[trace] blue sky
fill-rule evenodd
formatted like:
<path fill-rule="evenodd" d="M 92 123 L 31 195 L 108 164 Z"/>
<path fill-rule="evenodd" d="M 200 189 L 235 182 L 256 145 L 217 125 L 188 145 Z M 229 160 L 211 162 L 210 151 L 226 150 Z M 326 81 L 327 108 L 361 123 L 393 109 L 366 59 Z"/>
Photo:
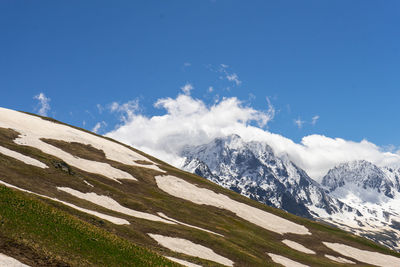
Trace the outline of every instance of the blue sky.
<path fill-rule="evenodd" d="M 0 106 L 32 112 L 39 112 L 38 100 L 33 97 L 42 93 L 51 100 L 48 115 L 71 124 L 91 129 L 99 122 L 105 121 L 101 133 L 113 130 L 120 122 L 120 113 L 110 111 L 111 104 L 116 101 L 121 105 L 131 100 L 138 101 L 140 107 L 134 111 L 146 116 L 163 115 L 165 111 L 152 106 L 159 98 L 177 97 L 185 84 L 192 84 L 191 96 L 210 105 L 219 97 L 237 97 L 245 105 L 261 111 L 268 110 L 267 96 L 275 110 L 275 116 L 267 125 L 269 131 L 281 134 L 297 142 L 304 136 L 318 134 L 358 141 L 365 138 L 379 146 L 400 145 L 398 116 L 400 75 L 400 1 L 339 1 L 240 1 L 236 0 L 140 1 L 26 1 L 4 0 L 0 2 Z M 305 121 L 300 129 L 294 120 Z M 315 124 L 310 123 L 315 116 L 319 116 Z"/>

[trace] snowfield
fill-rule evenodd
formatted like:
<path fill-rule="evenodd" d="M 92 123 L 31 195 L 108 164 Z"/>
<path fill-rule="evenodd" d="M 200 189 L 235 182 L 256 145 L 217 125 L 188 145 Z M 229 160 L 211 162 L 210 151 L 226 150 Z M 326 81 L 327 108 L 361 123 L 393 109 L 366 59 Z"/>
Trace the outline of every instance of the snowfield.
<path fill-rule="evenodd" d="M 286 239 L 281 242 L 283 243 L 289 247 L 295 250 L 308 254 L 316 254 L 315 251 L 312 250 L 307 248 L 301 244 L 294 241 L 288 240 Z"/>
<path fill-rule="evenodd" d="M 178 224 L 182 225 L 196 229 L 207 232 L 213 234 L 218 235 L 222 237 L 225 237 L 222 235 L 209 230 L 199 227 L 184 223 L 174 219 L 167 216 L 161 212 L 156 213 L 161 217 L 174 222 Z"/>
<path fill-rule="evenodd" d="M 75 142 L 92 146 L 97 149 L 104 151 L 107 159 L 120 162 L 124 164 L 148 168 L 163 172 L 165 172 L 145 157 L 124 146 L 106 139 L 62 124 L 56 123 L 34 116 L 0 107 L 0 127 L 12 129 L 20 133 L 19 137 L 13 141 L 16 143 L 22 145 L 34 147 L 48 154 L 58 157 L 70 165 L 91 173 L 101 174 L 118 182 L 118 179 L 123 179 L 138 180 L 130 174 L 115 168 L 106 163 L 88 160 L 76 157 L 64 151 L 41 140 L 42 138 L 58 140 L 68 142 Z M 146 161 L 154 164 L 150 165 L 140 164 L 136 162 L 140 160 Z"/>
<path fill-rule="evenodd" d="M 364 262 L 368 264 L 373 264 L 378 266 L 387 267 L 400 266 L 400 258 L 380 253 L 363 250 L 346 245 L 338 243 L 323 242 L 324 245 L 338 253 L 342 254 L 344 256 L 348 257 L 353 258 L 361 262 Z"/>
<path fill-rule="evenodd" d="M 223 194 L 219 194 L 207 189 L 198 187 L 182 179 L 169 175 L 155 177 L 158 187 L 169 194 L 195 203 L 201 205 L 208 205 L 228 210 L 233 212 L 238 216 L 267 230 L 275 232 L 280 234 L 291 233 L 303 235 L 307 235 L 311 234 L 307 228 L 303 226 L 277 216 L 270 213 L 231 199 Z"/>
<path fill-rule="evenodd" d="M 286 267 L 308 267 L 308 266 L 297 262 L 283 256 L 270 253 L 267 254 L 272 258 L 273 261 Z"/>
<path fill-rule="evenodd" d="M 196 264 L 183 260 L 172 257 L 165 257 L 170 260 L 178 263 L 184 266 L 191 267 L 203 267 L 201 266 Z"/>
<path fill-rule="evenodd" d="M 169 237 L 156 234 L 147 234 L 161 245 L 173 251 L 200 258 L 212 261 L 228 266 L 233 266 L 233 262 L 230 260 L 216 253 L 212 250 L 204 246 L 197 244 L 185 239 L 172 237 Z"/>
<path fill-rule="evenodd" d="M 82 208 L 70 203 L 54 198 L 53 198 L 43 195 L 24 189 L 20 188 L 16 186 L 12 185 L 0 180 L 0 184 L 2 184 L 8 187 L 32 194 L 55 201 L 59 202 L 63 204 L 71 207 L 80 211 L 96 216 L 100 218 L 108 221 L 115 224 L 120 225 L 130 224 L 127 220 L 104 214 L 94 211 Z"/>
<path fill-rule="evenodd" d="M 70 188 L 64 187 L 57 187 L 58 190 L 65 192 L 74 196 L 78 198 L 83 199 L 90 202 L 108 209 L 128 215 L 134 217 L 148 220 L 161 222 L 169 224 L 175 224 L 174 222 L 166 220 L 158 216 L 148 213 L 134 210 L 124 207 L 117 202 L 113 199 L 107 196 L 98 195 L 92 192 L 90 193 L 83 193 L 79 191 Z"/>
<path fill-rule="evenodd" d="M 13 267 L 29 267 L 29 265 L 24 264 L 13 258 L 8 256 L 1 253 L 0 254 L 0 266 Z"/>
<path fill-rule="evenodd" d="M 339 257 L 338 257 L 331 255 L 326 254 L 325 257 L 327 257 L 328 259 L 341 263 L 354 264 L 356 263 L 352 261 L 345 258 Z"/>
<path fill-rule="evenodd" d="M 26 156 L 20 153 L 1 146 L 0 147 L 0 153 L 4 155 L 8 156 L 23 162 L 29 165 L 35 166 L 41 168 L 47 168 L 49 167 L 45 164 L 35 159 L 28 156 Z"/>

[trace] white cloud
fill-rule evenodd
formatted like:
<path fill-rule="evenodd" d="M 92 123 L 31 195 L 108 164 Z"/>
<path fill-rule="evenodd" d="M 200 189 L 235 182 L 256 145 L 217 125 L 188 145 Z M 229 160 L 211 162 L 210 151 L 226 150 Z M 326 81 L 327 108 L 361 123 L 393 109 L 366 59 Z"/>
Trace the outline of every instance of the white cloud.
<path fill-rule="evenodd" d="M 191 65 L 191 63 L 190 62 L 186 62 L 182 65 L 185 67 L 190 67 Z"/>
<path fill-rule="evenodd" d="M 98 110 L 99 114 L 102 114 L 103 110 L 104 112 L 104 108 L 101 104 L 97 104 L 96 106 Z"/>
<path fill-rule="evenodd" d="M 208 91 L 209 93 L 210 91 L 210 93 L 214 91 L 214 90 L 213 86 L 209 86 Z"/>
<path fill-rule="evenodd" d="M 229 81 L 234 82 L 237 86 L 241 84 L 242 83 L 239 79 L 238 75 L 235 73 L 231 74 L 227 74 L 226 77 Z"/>
<path fill-rule="evenodd" d="M 197 145 L 209 142 L 215 138 L 232 134 L 237 134 L 247 141 L 260 141 L 265 142 L 271 146 L 277 155 L 282 156 L 286 155 L 300 167 L 307 171 L 310 176 L 318 181 L 331 168 L 340 163 L 349 161 L 362 159 L 370 161 L 380 166 L 392 165 L 400 165 L 400 155 L 386 151 L 365 139 L 360 142 L 349 141 L 339 138 L 332 138 L 320 135 L 310 135 L 303 138 L 299 144 L 281 135 L 272 133 L 264 128 L 273 117 L 275 111 L 270 103 L 267 111 L 259 111 L 245 105 L 236 98 L 225 98 L 207 106 L 202 100 L 195 99 L 188 95 L 178 95 L 177 99 L 169 98 L 159 99 L 154 106 L 165 110 L 164 115 L 148 117 L 140 114 L 133 114 L 130 120 L 107 135 L 142 150 L 178 167 L 182 160 L 179 156 L 181 149 L 187 145 Z"/>
<path fill-rule="evenodd" d="M 139 102 L 136 98 L 135 100 L 131 100 L 125 103 L 119 104 L 121 103 L 116 102 L 112 102 L 108 107 L 109 110 L 113 113 L 119 113 L 120 115 L 120 120 L 124 122 L 129 122 L 132 117 L 134 117 L 135 112 L 138 111 L 139 107 Z"/>
<path fill-rule="evenodd" d="M 316 124 L 320 117 L 319 115 L 316 115 L 313 117 L 312 118 L 311 124 L 314 125 Z"/>
<path fill-rule="evenodd" d="M 49 103 L 51 99 L 45 96 L 45 94 L 41 92 L 41 93 L 35 96 L 34 95 L 34 99 L 38 100 L 39 102 L 39 107 L 38 114 L 42 116 L 47 116 L 48 112 L 50 109 L 50 105 Z"/>
<path fill-rule="evenodd" d="M 93 127 L 92 132 L 97 133 L 98 133 L 101 128 L 107 126 L 107 123 L 104 121 L 100 121 L 102 122 L 95 123 L 97 124 Z"/>
<path fill-rule="evenodd" d="M 181 87 L 181 91 L 182 90 L 184 94 L 189 95 L 190 95 L 191 90 L 195 89 L 194 88 L 192 84 L 188 83 L 185 84 L 185 85 Z"/>
<path fill-rule="evenodd" d="M 305 122 L 306 121 L 301 120 L 300 116 L 299 118 L 294 120 L 294 124 L 300 129 L 301 129 L 303 125 Z"/>

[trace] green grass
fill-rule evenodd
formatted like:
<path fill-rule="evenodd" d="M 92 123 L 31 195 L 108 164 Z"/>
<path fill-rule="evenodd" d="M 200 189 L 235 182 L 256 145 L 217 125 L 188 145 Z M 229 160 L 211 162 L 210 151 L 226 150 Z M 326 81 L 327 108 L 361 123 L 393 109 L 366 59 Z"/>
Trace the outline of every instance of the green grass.
<path fill-rule="evenodd" d="M 56 262 L 61 265 L 84 266 L 177 266 L 166 259 L 146 249 L 136 246 L 129 242 L 119 237 L 80 220 L 62 211 L 56 209 L 41 201 L 22 193 L 14 191 L 3 186 L 0 186 L 0 237 L 12 240 L 15 244 L 19 244 L 27 250 L 40 255 L 45 255 L 49 260 L 49 262 Z"/>

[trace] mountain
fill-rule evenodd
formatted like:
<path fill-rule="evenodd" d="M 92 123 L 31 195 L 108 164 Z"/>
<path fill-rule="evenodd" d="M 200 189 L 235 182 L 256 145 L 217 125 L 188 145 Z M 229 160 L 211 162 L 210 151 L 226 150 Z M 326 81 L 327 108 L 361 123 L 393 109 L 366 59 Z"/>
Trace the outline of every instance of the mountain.
<path fill-rule="evenodd" d="M 342 266 L 346 264 L 388 266 L 400 265 L 400 255 L 384 247 L 336 228 L 293 215 L 282 210 L 270 207 L 219 186 L 201 177 L 175 168 L 157 159 L 118 142 L 51 119 L 1 108 L 0 110 L 0 266 L 80 266 L 203 266 L 331 266 Z M 276 170 L 277 174 L 286 170 L 289 174 L 280 184 L 293 186 L 287 195 L 292 196 L 309 188 L 317 189 L 311 180 L 297 168 L 282 160 L 282 167 Z M 251 161 L 240 156 L 234 159 L 241 168 Z M 324 193 L 320 190 L 304 197 L 314 203 L 313 196 Z M 298 173 L 299 177 L 291 178 L 290 172 Z M 286 203 L 284 198 L 275 198 L 279 203 Z M 294 188 L 299 183 L 304 189 Z M 293 197 L 294 207 L 299 203 Z M 265 185 L 279 186 L 272 182 Z M 265 153 L 265 163 L 269 160 Z M 251 167 L 246 173 L 252 173 Z"/>
<path fill-rule="evenodd" d="M 343 229 L 366 237 L 394 249 L 399 249 L 400 239 L 398 217 L 400 210 L 396 201 L 400 186 L 399 182 L 400 172 L 389 168 L 380 168 L 366 161 L 359 161 L 342 164 L 329 171 L 320 184 L 309 177 L 306 172 L 290 161 L 286 155 L 279 157 L 275 155 L 271 147 L 262 142 L 245 142 L 237 134 L 221 138 L 217 138 L 210 143 L 198 146 L 186 147 L 181 154 L 185 159 L 182 169 L 199 175 L 245 196 L 273 207 L 283 209 L 293 214 L 338 226 Z M 360 192 L 357 197 L 357 201 L 348 198 L 350 192 Z"/>
<path fill-rule="evenodd" d="M 330 170 L 323 178 L 321 183 L 329 192 L 331 196 L 356 209 L 360 212 L 358 217 L 351 220 L 346 220 L 335 218 L 330 218 L 331 221 L 343 225 L 352 231 L 398 250 L 400 249 L 400 189 L 399 179 L 400 175 L 400 170 L 386 167 L 379 167 L 369 162 L 361 160 L 341 164 Z"/>
<path fill-rule="evenodd" d="M 321 208 L 329 214 L 338 209 L 333 201 L 316 182 L 309 177 L 306 172 L 299 168 L 286 157 L 281 158 L 274 155 L 271 147 L 266 144 L 259 142 L 245 142 L 237 135 L 231 135 L 223 138 L 218 138 L 207 144 L 194 147 L 188 147 L 183 150 L 182 156 L 186 158 L 182 168 L 187 171 L 195 173 L 212 181 L 224 187 L 235 191 L 243 195 L 273 207 L 280 208 L 297 215 L 309 218 L 312 218 L 312 212 L 306 207 L 312 205 Z"/>

